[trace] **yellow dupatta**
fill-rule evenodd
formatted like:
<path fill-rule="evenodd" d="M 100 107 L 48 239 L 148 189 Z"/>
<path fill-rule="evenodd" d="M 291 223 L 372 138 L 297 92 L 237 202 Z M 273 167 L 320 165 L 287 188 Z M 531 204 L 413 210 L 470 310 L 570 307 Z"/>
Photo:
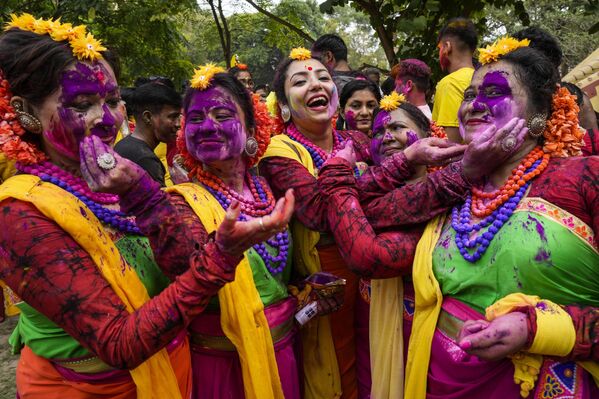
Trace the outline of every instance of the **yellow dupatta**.
<path fill-rule="evenodd" d="M 264 307 L 254 283 L 252 271 L 246 254 L 237 267 L 234 281 L 225 285 L 218 293 L 221 312 L 221 326 L 226 335 L 236 347 L 241 363 L 245 396 L 249 399 L 280 399 L 284 398 L 276 361 L 272 339 L 268 323 L 264 313 Z M 182 195 L 198 217 L 209 234 L 215 231 L 224 219 L 225 212 L 217 200 L 206 189 L 196 184 L 188 183 L 167 187 L 166 192 L 174 192 Z"/>
<path fill-rule="evenodd" d="M 321 316 L 306 324 L 300 331 L 302 338 L 305 382 L 305 399 L 332 399 L 341 397 L 341 380 L 328 316 Z M 294 242 L 294 264 L 300 274 L 309 275 L 321 271 L 320 261 L 316 247 L 320 238 L 320 234 L 307 228 L 295 219 L 291 225 L 291 229 Z M 263 157 L 282 157 L 295 160 L 305 167 L 311 175 L 316 176 L 316 171 L 309 153 L 303 146 L 299 145 L 284 134 L 273 136 Z"/>
<path fill-rule="evenodd" d="M 12 198 L 31 203 L 45 216 L 56 223 L 78 243 L 90 256 L 103 276 L 125 305 L 128 312 L 132 313 L 150 299 L 147 292 L 134 271 L 125 261 L 97 218 L 85 204 L 68 192 L 52 184 L 42 182 L 38 177 L 30 175 L 16 175 L 0 186 L 0 201 L 8 198 Z M 166 349 L 162 349 L 130 372 L 137 389 L 137 398 L 144 399 L 181 398 L 181 393 Z"/>
<path fill-rule="evenodd" d="M 369 331 L 371 359 L 371 370 L 372 378 L 371 397 L 378 399 L 403 399 L 404 381 L 404 353 L 403 330 L 403 277 L 384 279 L 371 279 L 371 303 L 370 308 Z"/>
<path fill-rule="evenodd" d="M 424 399 L 426 395 L 427 379 L 432 342 L 443 300 L 442 292 L 433 272 L 432 255 L 441 234 L 446 215 L 441 215 L 429 222 L 417 247 L 413 269 L 413 278 L 415 293 L 415 309 L 406 367 L 405 398 Z M 534 387 L 534 377 L 530 374 L 534 369 L 539 370 L 542 362 L 542 356 L 526 353 L 520 353 L 512 358 L 515 368 L 515 382 L 530 389 Z M 494 304 L 487 308 L 487 315 L 494 313 L 500 314 L 513 298 L 523 296 L 519 294 L 513 294 L 499 300 Z M 593 376 L 595 382 L 599 387 L 599 363 L 591 361 L 576 362 L 583 367 Z M 538 330 L 535 339 L 535 343 L 540 346 L 548 345 L 544 341 L 551 338 L 540 334 Z M 526 306 L 525 302 L 519 305 Z M 559 330 L 561 328 L 549 327 Z"/>
<path fill-rule="evenodd" d="M 424 399 L 426 395 L 427 377 L 430 359 L 431 346 L 441 308 L 443 297 L 438 283 L 433 273 L 432 260 L 433 251 L 441 233 L 445 218 L 442 214 L 428 223 L 422 237 L 417 245 L 413 267 L 413 281 L 415 293 L 415 308 L 406 366 L 405 397 L 412 399 Z"/>

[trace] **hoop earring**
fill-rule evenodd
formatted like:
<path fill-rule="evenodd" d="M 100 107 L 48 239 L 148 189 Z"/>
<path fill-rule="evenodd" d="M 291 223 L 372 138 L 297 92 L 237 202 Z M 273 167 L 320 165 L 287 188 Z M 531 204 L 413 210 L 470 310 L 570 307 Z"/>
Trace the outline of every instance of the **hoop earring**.
<path fill-rule="evenodd" d="M 24 129 L 32 133 L 38 134 L 42 133 L 43 128 L 41 123 L 38 118 L 31 114 L 26 112 L 22 110 L 22 105 L 18 103 L 13 105 L 19 122 Z"/>
<path fill-rule="evenodd" d="M 258 151 L 258 147 L 259 147 L 257 140 L 253 137 L 249 137 L 246 141 L 244 150 L 247 156 L 251 158 L 255 157 Z"/>
<path fill-rule="evenodd" d="M 528 135 L 535 139 L 542 136 L 546 127 L 546 114 L 535 114 L 529 119 L 527 123 L 528 130 Z"/>
<path fill-rule="evenodd" d="M 285 106 L 281 106 L 281 116 L 284 121 L 284 122 L 288 123 L 291 117 L 291 114 L 288 106 L 284 105 Z"/>

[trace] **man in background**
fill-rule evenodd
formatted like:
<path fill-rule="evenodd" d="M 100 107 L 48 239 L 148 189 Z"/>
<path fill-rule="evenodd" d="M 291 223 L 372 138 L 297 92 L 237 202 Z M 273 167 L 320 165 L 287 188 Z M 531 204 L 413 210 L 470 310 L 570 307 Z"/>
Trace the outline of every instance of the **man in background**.
<path fill-rule="evenodd" d="M 469 86 L 474 71 L 473 60 L 473 55 L 477 47 L 478 39 L 476 28 L 470 19 L 463 18 L 455 18 L 448 21 L 441 30 L 438 36 L 439 62 L 442 70 L 449 73 L 437 84 L 432 114 L 432 119 L 440 126 L 444 127 L 449 139 L 454 142 L 461 142 L 458 127 L 458 111 L 462 101 L 465 89 Z"/>
<path fill-rule="evenodd" d="M 136 121 L 135 129 L 132 134 L 124 138 L 115 145 L 115 151 L 120 155 L 136 163 L 148 172 L 150 176 L 164 187 L 166 168 L 154 151 L 159 144 L 172 142 L 176 139 L 176 135 L 181 126 L 181 96 L 172 88 L 159 82 L 150 82 L 135 88 L 131 96 L 131 103 L 126 105 L 131 108 Z"/>
<path fill-rule="evenodd" d="M 404 59 L 392 69 L 391 74 L 395 79 L 395 91 L 405 96 L 407 101 L 417 107 L 431 120 L 432 116 L 431 110 L 426 100 L 427 94 L 430 88 L 431 70 L 423 61 L 416 59 Z"/>
<path fill-rule="evenodd" d="M 333 80 L 337 88 L 339 95 L 345 84 L 358 77 L 366 78 L 361 72 L 352 70 L 347 60 L 348 49 L 342 38 L 334 34 L 325 34 L 317 39 L 312 46 L 311 50 L 313 56 L 321 61 L 331 72 Z"/>

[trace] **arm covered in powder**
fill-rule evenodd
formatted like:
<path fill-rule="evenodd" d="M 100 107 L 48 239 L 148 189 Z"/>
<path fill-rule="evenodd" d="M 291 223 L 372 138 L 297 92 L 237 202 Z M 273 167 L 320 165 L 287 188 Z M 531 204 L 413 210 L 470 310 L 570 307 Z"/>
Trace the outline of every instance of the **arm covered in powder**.
<path fill-rule="evenodd" d="M 208 241 L 208 235 L 200 220 L 181 195 L 167 193 L 159 189 L 160 185 L 146 175 L 126 193 L 126 194 L 121 196 L 121 207 L 124 212 L 135 216 L 137 225 L 144 235 L 149 238 L 156 261 L 164 273 L 172 280 L 177 276 L 189 269 L 189 256 Z"/>
<path fill-rule="evenodd" d="M 352 271 L 364 277 L 371 278 L 387 278 L 410 273 L 414 257 L 416 246 L 422 233 L 422 226 L 417 226 L 380 233 L 375 232 L 364 214 L 359 202 L 353 171 L 348 162 L 340 158 L 333 158 L 326 163 L 321 170 L 318 180 L 319 188 L 329 204 L 327 214 L 331 231 L 334 236 L 341 255 Z"/>
<path fill-rule="evenodd" d="M 0 278 L 24 301 L 60 327 L 107 364 L 120 369 L 130 369 L 136 367 L 170 342 L 196 316 L 202 312 L 212 296 L 225 284 L 233 280 L 236 266 L 241 259 L 222 253 L 212 240 L 194 251 L 186 259 L 189 268 L 163 291 L 132 313 L 128 313 L 122 301 L 102 275 L 88 253 L 75 242 L 73 238 L 44 216 L 31 204 L 12 199 L 1 202 L 0 224 L 14 228 L 0 230 Z"/>

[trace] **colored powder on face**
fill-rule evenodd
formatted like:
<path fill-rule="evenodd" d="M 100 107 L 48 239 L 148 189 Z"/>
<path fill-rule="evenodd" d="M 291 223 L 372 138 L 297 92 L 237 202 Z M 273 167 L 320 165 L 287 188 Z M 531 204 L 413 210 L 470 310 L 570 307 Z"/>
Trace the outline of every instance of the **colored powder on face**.
<path fill-rule="evenodd" d="M 51 129 L 44 132 L 44 136 L 49 143 L 53 147 L 60 153 L 72 159 L 79 159 L 79 145 L 87 133 L 100 137 L 105 143 L 110 144 L 115 138 L 124 119 L 124 115 L 116 107 L 113 111 L 105 102 L 101 107 L 101 114 L 92 114 L 97 112 L 94 105 L 89 110 L 77 111 L 77 100 L 82 97 L 84 104 L 88 96 L 100 97 L 104 101 L 108 95 L 118 95 L 118 86 L 112 76 L 101 62 L 96 62 L 92 64 L 77 62 L 72 70 L 64 71 L 61 77 L 61 103 L 57 110 L 58 120 L 51 121 Z M 95 123 L 92 127 L 89 123 Z"/>
<path fill-rule="evenodd" d="M 409 130 L 411 131 L 406 132 L 406 147 L 408 147 L 410 146 L 419 140 L 419 138 L 417 134 L 413 131 Z"/>
<path fill-rule="evenodd" d="M 497 128 L 501 128 L 518 114 L 513 101 L 512 91 L 505 71 L 491 71 L 485 75 L 481 84 L 478 88 L 478 92 L 472 103 L 472 108 L 471 112 L 480 114 L 487 113 L 481 116 L 476 116 L 477 119 L 481 119 L 489 123 L 492 121 Z M 460 135 L 465 139 L 466 131 L 466 127 L 464 124 L 465 110 L 469 103 L 464 101 L 461 106 L 459 112 L 460 123 L 459 127 Z M 482 124 L 476 128 L 474 135 L 479 135 L 490 127 L 486 124 Z"/>
<path fill-rule="evenodd" d="M 86 130 L 86 123 L 84 117 L 73 110 L 60 106 L 57 113 L 58 117 L 52 120 L 51 125 L 49 130 L 44 131 L 43 135 L 52 147 L 59 153 L 75 160 L 79 158 L 79 144 L 85 136 Z"/>
<path fill-rule="evenodd" d="M 345 120 L 347 128 L 348 129 L 352 130 L 356 130 L 357 129 L 357 125 L 354 112 L 350 110 L 348 110 L 345 114 Z"/>
<path fill-rule="evenodd" d="M 185 138 L 188 151 L 195 159 L 205 163 L 235 158 L 241 155 L 247 136 L 240 118 L 236 104 L 230 95 L 216 86 L 203 91 L 194 91 L 189 107 L 186 111 Z M 212 112 L 219 112 L 219 110 L 229 117 L 221 121 L 213 119 Z"/>
<path fill-rule="evenodd" d="M 384 139 L 385 131 L 385 125 L 391 121 L 391 117 L 388 112 L 383 110 L 378 113 L 374 121 L 373 126 L 373 136 L 371 140 L 370 147 L 371 154 L 374 164 L 379 165 L 384 160 L 384 156 L 380 152 L 382 144 Z"/>

